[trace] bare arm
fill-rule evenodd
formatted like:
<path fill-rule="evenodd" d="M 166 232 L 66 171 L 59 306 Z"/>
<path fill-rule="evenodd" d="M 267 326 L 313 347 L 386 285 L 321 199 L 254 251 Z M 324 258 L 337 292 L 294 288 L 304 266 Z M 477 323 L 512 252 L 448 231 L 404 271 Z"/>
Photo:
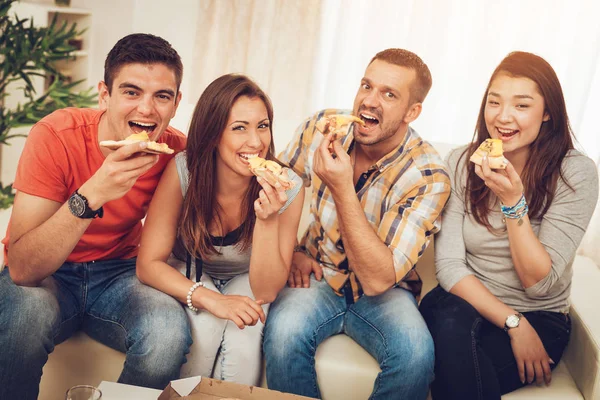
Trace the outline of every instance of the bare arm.
<path fill-rule="evenodd" d="M 187 304 L 187 294 L 194 283 L 169 265 L 167 261 L 176 240 L 178 222 L 180 217 L 183 201 L 183 197 L 177 174 L 175 159 L 171 159 L 164 173 L 151 202 L 142 235 L 141 243 L 136 265 L 136 273 L 140 281 L 172 296 L 182 303 Z M 226 296 L 200 286 L 192 294 L 192 304 L 196 307 L 205 309 L 217 317 L 232 320 L 241 330 L 247 325 L 255 325 L 259 319 L 264 322 L 266 318 L 264 312 L 258 303 L 247 297 L 230 295 Z"/>
<path fill-rule="evenodd" d="M 500 328 L 503 328 L 507 317 L 512 314 L 516 314 L 517 311 L 506 305 L 492 294 L 474 275 L 468 275 L 453 286 L 450 292 L 460 297 L 465 300 L 475 308 L 484 318 Z"/>
<path fill-rule="evenodd" d="M 507 317 L 517 312 L 494 296 L 471 271 L 466 265 L 466 250 L 462 233 L 462 228 L 464 221 L 464 210 L 462 196 L 453 191 L 448 206 L 444 212 L 444 225 L 442 231 L 436 239 L 436 269 L 440 284 L 450 292 L 466 301 L 477 310 L 481 316 L 498 327 L 503 328 Z M 507 332 L 511 339 L 511 345 L 518 368 L 521 381 L 525 383 L 525 376 L 530 383 L 535 377 L 540 384 L 543 378 L 548 384 L 551 379 L 550 365 L 552 361 L 547 354 L 539 337 L 533 328 L 525 318 L 521 318 L 520 327 L 511 329 Z"/>
<path fill-rule="evenodd" d="M 452 179 L 454 187 L 449 201 L 443 215 L 443 229 L 436 238 L 436 273 L 441 286 L 450 292 L 466 301 L 477 310 L 481 316 L 498 327 L 503 329 L 507 316 L 518 313 L 492 294 L 474 274 L 467 265 L 466 256 L 466 247 L 463 236 L 463 227 L 465 219 L 464 188 L 461 179 Z M 520 378 L 523 383 L 527 377 L 528 382 L 532 382 L 535 376 L 540 384 L 544 379 L 548 384 L 551 379 L 550 365 L 551 361 L 537 333 L 525 318 L 521 318 L 519 327 L 508 330 L 514 357 L 517 363 Z M 449 158 L 453 159 L 448 169 L 452 176 L 456 171 L 456 165 L 451 153 Z"/>
<path fill-rule="evenodd" d="M 523 224 L 519 225 L 519 220 L 506 218 L 506 224 L 510 246 L 510 250 L 515 270 L 524 288 L 531 287 L 548 275 L 553 264 L 550 256 L 534 232 L 528 216 L 521 219 Z M 488 158 L 484 157 L 482 166 L 476 166 L 475 171 L 486 183 L 495 194 L 499 197 L 503 204 L 514 205 L 519 201 L 523 192 L 523 185 L 519 176 L 510 162 L 505 171 L 496 172 L 490 169 Z"/>
<path fill-rule="evenodd" d="M 376 232 L 367 220 L 353 187 L 351 192 L 339 192 L 333 195 L 338 215 L 338 221 L 341 235 L 344 241 L 344 249 L 348 258 L 348 262 L 360 282 L 365 294 L 371 296 L 382 293 L 388 289 L 396 283 L 393 256 L 392 252 L 378 236 Z"/>
<path fill-rule="evenodd" d="M 563 163 L 565 179 L 573 189 L 562 183 L 548 210 L 544 215 L 537 236 L 533 230 L 528 216 L 523 217 L 521 226 L 517 219 L 506 219 L 511 255 L 515 270 L 527 295 L 533 298 L 545 296 L 562 275 L 566 267 L 572 260 L 584 234 L 596 204 L 598 195 L 598 180 L 595 166 L 593 161 L 581 155 L 566 156 Z M 505 173 L 490 171 L 485 160 L 482 168 L 476 168 L 477 174 L 485 180 L 490 188 L 501 200 L 504 204 L 513 205 L 520 199 L 523 188 L 520 178 L 510 163 L 507 167 Z"/>
<path fill-rule="evenodd" d="M 23 286 L 36 286 L 44 279 L 55 272 L 64 262 L 72 251 L 92 220 L 78 218 L 72 215 L 67 204 L 63 204 L 22 192 L 17 192 L 11 216 L 10 229 L 9 257 L 10 263 L 9 272 L 15 284 Z"/>
<path fill-rule="evenodd" d="M 334 141 L 329 137 L 324 137 L 314 154 L 313 165 L 314 171 L 330 189 L 336 208 L 340 233 L 344 242 L 344 246 L 350 267 L 356 274 L 366 295 L 376 295 L 388 289 L 395 283 L 392 253 L 377 235 L 367 220 L 355 192 L 353 182 L 353 168 L 349 156 L 338 141 Z M 333 158 L 329 148 L 332 142 L 336 158 Z"/>
<path fill-rule="evenodd" d="M 11 216 L 9 252 L 9 270 L 14 282 L 19 285 L 34 286 L 53 273 L 63 264 L 78 242 L 92 220 L 81 219 L 72 215 L 66 203 L 63 204 L 21 192 L 17 195 Z M 96 210 L 109 201 L 120 198 L 132 187 L 139 176 L 151 168 L 158 159 L 154 156 L 131 156 L 140 150 L 140 144 L 132 144 L 110 154 L 101 167 L 78 191 L 87 198 L 90 208 Z"/>
<path fill-rule="evenodd" d="M 175 164 L 175 157 L 169 163 L 164 172 L 150 204 L 147 216 L 145 220 L 136 266 L 136 273 L 141 282 L 170 295 L 185 304 L 188 291 L 194 283 L 168 264 L 167 261 L 175 243 L 177 232 L 177 228 L 183 202 L 183 198 Z M 198 293 L 207 289 L 199 288 Z"/>
<path fill-rule="evenodd" d="M 352 180 L 353 171 L 348 155 L 337 140 L 333 145 L 336 156 L 334 160 L 329 153 L 327 139 L 324 139 L 315 155 L 315 171 L 330 188 L 336 207 L 339 225 L 350 267 L 356 274 L 366 295 L 374 296 L 382 293 L 406 277 L 414 267 L 422 250 L 429 241 L 429 234 L 437 230 L 435 223 L 450 193 L 450 185 L 447 175 L 441 172 L 433 174 L 426 180 L 419 179 L 398 202 L 385 211 L 379 227 L 374 229 L 367 219 L 356 195 Z"/>
<path fill-rule="evenodd" d="M 271 219 L 266 219 L 257 218 L 252 241 L 252 253 L 250 265 L 250 284 L 256 299 L 260 299 L 267 303 L 274 301 L 278 293 L 285 285 L 288 279 L 294 246 L 297 240 L 297 232 L 304 199 L 304 192 L 302 188 L 297 196 L 283 213 Z M 276 195 L 270 187 L 263 190 L 272 192 L 269 197 Z"/>

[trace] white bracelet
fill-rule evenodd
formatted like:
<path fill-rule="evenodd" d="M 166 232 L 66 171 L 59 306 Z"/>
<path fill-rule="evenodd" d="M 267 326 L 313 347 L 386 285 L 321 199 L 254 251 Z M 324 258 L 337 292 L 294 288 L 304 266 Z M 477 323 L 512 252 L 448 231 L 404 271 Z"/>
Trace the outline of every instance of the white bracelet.
<path fill-rule="evenodd" d="M 192 295 L 195 290 L 199 287 L 204 287 L 204 284 L 200 281 L 195 283 L 192 286 L 189 290 L 187 296 L 187 305 L 189 309 L 197 313 L 198 309 L 198 308 L 192 305 Z"/>

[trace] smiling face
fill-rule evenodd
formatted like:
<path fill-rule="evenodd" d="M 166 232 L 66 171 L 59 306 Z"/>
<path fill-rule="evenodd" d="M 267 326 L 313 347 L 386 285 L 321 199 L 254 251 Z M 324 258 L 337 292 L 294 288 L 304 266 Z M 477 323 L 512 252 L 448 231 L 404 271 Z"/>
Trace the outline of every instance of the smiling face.
<path fill-rule="evenodd" d="M 529 78 L 512 76 L 505 73 L 500 73 L 492 81 L 489 88 L 484 113 L 485 122 L 489 134 L 492 138 L 501 139 L 503 143 L 504 155 L 512 162 L 518 161 L 523 162 L 528 158 L 530 145 L 534 142 L 538 135 L 543 122 L 549 120 L 549 116 L 545 111 L 545 104 L 544 99 L 539 92 L 537 84 Z"/>
<path fill-rule="evenodd" d="M 266 106 L 260 98 L 256 97 L 241 96 L 235 102 L 229 114 L 228 120 L 217 148 L 217 170 L 224 171 L 228 170 L 240 175 L 248 177 L 254 176 L 249 169 L 247 159 L 258 156 L 264 158 L 266 157 L 272 138 L 269 119 Z"/>
<path fill-rule="evenodd" d="M 181 92 L 178 92 L 175 72 L 163 64 L 135 64 L 127 64 L 120 68 L 113 81 L 110 92 L 104 82 L 100 82 L 98 87 L 100 109 L 106 110 L 101 119 L 99 130 L 99 140 L 122 140 L 132 134 L 146 131 L 151 140 L 157 140 L 165 130 L 174 116 L 181 97 Z"/>
<path fill-rule="evenodd" d="M 367 146 L 377 146 L 385 154 L 390 151 L 401 142 L 407 129 L 408 124 L 418 117 L 421 109 L 421 103 L 410 104 L 410 89 L 416 78 L 415 70 L 378 60 L 374 60 L 367 68 L 354 102 L 354 114 L 360 117 L 365 122 L 367 126 L 354 125 L 354 135 L 357 143 Z"/>

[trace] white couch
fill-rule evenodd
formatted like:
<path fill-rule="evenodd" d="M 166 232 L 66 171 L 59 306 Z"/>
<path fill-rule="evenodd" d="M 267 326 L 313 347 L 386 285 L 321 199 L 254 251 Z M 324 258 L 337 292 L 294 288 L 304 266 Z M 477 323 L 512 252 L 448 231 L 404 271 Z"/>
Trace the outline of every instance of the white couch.
<path fill-rule="evenodd" d="M 600 234 L 600 221 L 593 223 L 575 260 L 572 292 L 571 296 L 572 336 L 563 359 L 556 368 L 551 387 L 530 386 L 504 396 L 503 399 L 517 400 L 524 399 L 568 400 L 573 399 L 600 400 L 600 318 L 595 310 L 600 301 L 600 254 L 593 246 L 599 242 L 589 238 L 597 238 Z M 97 385 L 102 381 L 117 381 L 123 365 L 124 355 L 97 342 L 82 333 L 77 334 L 56 347 L 44 369 L 40 390 L 40 400 L 62 400 L 67 389 L 76 384 L 88 384 Z M 317 350 L 316 366 L 321 392 L 324 400 L 357 400 L 367 399 L 372 389 L 374 380 L 379 371 L 378 363 L 364 350 L 345 335 L 338 335 L 325 341 Z M 417 268 L 424 282 L 423 295 L 436 285 L 433 257 L 433 246 L 430 246 L 419 262 Z M 436 143 L 437 150 L 444 156 L 451 146 Z M 6 216 L 0 222 L 6 224 Z M 306 226 L 304 219 L 300 226 Z"/>

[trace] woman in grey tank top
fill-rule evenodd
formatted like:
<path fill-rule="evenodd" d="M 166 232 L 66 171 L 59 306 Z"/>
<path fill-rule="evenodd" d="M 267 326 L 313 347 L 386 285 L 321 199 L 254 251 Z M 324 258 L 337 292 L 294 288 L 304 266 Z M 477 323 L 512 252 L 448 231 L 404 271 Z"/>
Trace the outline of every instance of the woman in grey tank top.
<path fill-rule="evenodd" d="M 559 362 L 570 337 L 569 296 L 575 253 L 591 217 L 598 197 L 598 180 L 595 163 L 574 148 L 562 90 L 554 70 L 544 59 L 531 53 L 515 52 L 508 55 L 492 74 L 481 107 L 473 144 L 451 152 L 447 160 L 453 189 L 443 216 L 443 227 L 435 242 L 436 272 L 440 285 L 425 296 L 420 307 L 435 342 L 435 380 L 432 385 L 432 399 L 500 399 L 502 395 L 534 382 L 550 384 L 552 369 Z M 468 160 L 483 142 L 491 137 L 494 145 L 501 144 L 508 163 L 504 169 L 491 169 L 493 153 L 474 163 Z"/>
<path fill-rule="evenodd" d="M 269 305 L 287 282 L 304 196 L 302 181 L 291 169 L 287 171 L 293 187 L 284 190 L 279 183 L 274 186 L 259 178 L 255 178 L 248 168 L 248 158 L 257 157 L 274 160 L 272 129 L 273 112 L 269 98 L 253 81 L 242 75 L 229 74 L 218 78 L 207 87 L 197 103 L 190 126 L 186 151 L 176 155 L 166 169 L 150 205 L 143 232 L 137 264 L 137 273 L 141 281 L 176 298 L 186 307 L 194 341 L 181 372 L 182 377 L 199 375 L 251 385 L 260 384 L 262 331 Z"/>

